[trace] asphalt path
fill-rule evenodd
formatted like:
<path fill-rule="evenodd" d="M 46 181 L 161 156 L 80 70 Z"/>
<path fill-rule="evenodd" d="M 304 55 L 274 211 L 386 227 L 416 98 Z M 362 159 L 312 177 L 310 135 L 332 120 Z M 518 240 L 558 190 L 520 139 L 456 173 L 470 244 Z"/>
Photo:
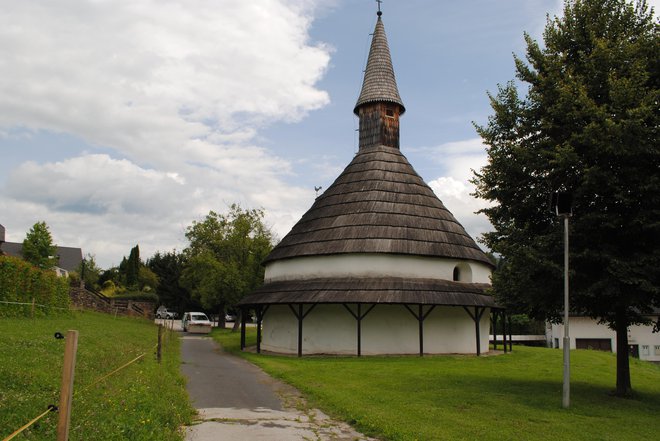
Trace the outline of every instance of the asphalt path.
<path fill-rule="evenodd" d="M 309 408 L 300 393 L 292 387 L 274 379 L 255 366 L 241 358 L 225 353 L 210 337 L 191 334 L 182 333 L 181 355 L 182 360 L 181 371 L 187 379 L 187 390 L 191 400 L 198 412 L 198 421 L 186 429 L 186 441 L 244 440 L 295 441 L 309 440 L 326 441 L 376 441 L 361 434 L 345 423 L 336 421 L 316 409 Z"/>
<path fill-rule="evenodd" d="M 240 358 L 224 354 L 211 338 L 187 336 L 182 341 L 182 371 L 188 380 L 187 389 L 194 406 L 198 408 L 226 407 L 247 409 L 266 408 L 276 410 L 283 410 L 281 399 L 274 391 L 273 380 L 260 369 Z"/>

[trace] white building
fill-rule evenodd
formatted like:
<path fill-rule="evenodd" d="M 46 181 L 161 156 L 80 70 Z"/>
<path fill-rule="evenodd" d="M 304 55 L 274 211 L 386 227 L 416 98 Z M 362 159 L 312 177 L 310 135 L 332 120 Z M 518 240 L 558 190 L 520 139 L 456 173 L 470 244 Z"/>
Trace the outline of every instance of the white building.
<path fill-rule="evenodd" d="M 267 257 L 264 285 L 241 302 L 242 310 L 255 309 L 257 316 L 259 337 L 257 349 L 289 354 L 436 354 L 445 353 L 478 354 L 488 350 L 490 314 L 493 309 L 499 309 L 492 297 L 486 294 L 493 264 L 412 167 L 399 148 L 399 118 L 405 111 L 396 83 L 383 23 L 379 11 L 361 91 L 354 112 L 359 118 L 359 151 L 349 165 Z"/>
<path fill-rule="evenodd" d="M 616 332 L 604 324 L 598 324 L 596 320 L 586 317 L 571 316 L 569 320 L 569 333 L 571 349 L 590 349 L 616 352 Z M 660 362 L 660 333 L 653 333 L 653 325 L 635 325 L 628 328 L 628 337 L 629 349 L 631 356 L 647 361 Z M 548 346 L 555 348 L 563 348 L 563 337 L 564 329 L 563 324 L 548 324 L 546 331 Z M 656 314 L 650 317 L 654 322 L 658 320 L 660 309 Z"/>

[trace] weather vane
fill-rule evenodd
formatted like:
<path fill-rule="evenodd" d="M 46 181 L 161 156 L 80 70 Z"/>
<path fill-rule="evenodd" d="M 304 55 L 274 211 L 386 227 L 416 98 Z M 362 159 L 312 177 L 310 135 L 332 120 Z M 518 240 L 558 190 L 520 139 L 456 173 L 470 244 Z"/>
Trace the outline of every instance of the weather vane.
<path fill-rule="evenodd" d="M 382 15 L 381 8 L 381 3 L 384 1 L 382 0 L 376 0 L 376 1 L 378 5 L 378 10 L 377 14 L 378 16 Z"/>

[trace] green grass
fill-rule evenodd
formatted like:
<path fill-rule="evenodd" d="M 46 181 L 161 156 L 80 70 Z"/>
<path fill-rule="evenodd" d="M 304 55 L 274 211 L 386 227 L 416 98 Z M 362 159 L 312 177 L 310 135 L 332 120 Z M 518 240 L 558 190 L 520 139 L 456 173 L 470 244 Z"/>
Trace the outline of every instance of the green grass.
<path fill-rule="evenodd" d="M 572 351 L 571 408 L 566 410 L 561 407 L 562 387 L 562 352 L 555 349 L 516 347 L 512 354 L 486 357 L 462 356 L 390 357 L 304 357 L 270 356 L 245 353 L 241 355 L 275 376 L 293 385 L 303 392 L 313 405 L 352 424 L 366 434 L 389 440 L 625 440 L 656 439 L 660 430 L 660 367 L 636 360 L 631 360 L 632 383 L 636 393 L 632 399 L 622 399 L 609 395 L 615 384 L 615 358 L 613 354 L 594 351 Z M 239 334 L 221 331 L 212 334 L 228 351 L 238 352 Z M 254 344 L 255 336 L 250 332 L 247 345 Z"/>
<path fill-rule="evenodd" d="M 52 337 L 57 330 L 63 334 L 70 329 L 79 331 L 70 432 L 69 440 L 182 440 L 181 425 L 190 423 L 194 413 L 185 391 L 185 382 L 179 372 L 180 358 L 179 339 L 166 333 L 161 365 L 157 363 L 154 355 L 157 338 L 157 327 L 149 321 L 81 311 L 64 317 L 34 319 L 16 318 L 0 320 L 0 430 L 1 440 L 44 411 L 50 403 L 58 406 L 64 347 L 64 341 Z M 25 440 L 52 440 L 56 438 L 57 413 L 50 413 L 16 439 Z M 142 354 L 146 356 L 98 384 L 92 385 L 99 378 Z"/>

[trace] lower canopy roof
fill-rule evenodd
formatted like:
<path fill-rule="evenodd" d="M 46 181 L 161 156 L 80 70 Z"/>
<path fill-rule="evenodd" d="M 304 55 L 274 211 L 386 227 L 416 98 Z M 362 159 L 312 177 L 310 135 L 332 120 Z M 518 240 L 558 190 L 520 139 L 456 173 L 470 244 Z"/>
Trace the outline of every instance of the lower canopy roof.
<path fill-rule="evenodd" d="M 459 282 L 437 279 L 385 278 L 318 278 L 314 279 L 277 281 L 266 284 L 254 291 L 239 302 L 240 306 L 249 306 L 302 303 L 312 304 L 349 303 L 380 304 L 412 304 L 487 307 L 501 309 L 492 296 L 484 293 L 489 288 L 489 284 Z"/>

